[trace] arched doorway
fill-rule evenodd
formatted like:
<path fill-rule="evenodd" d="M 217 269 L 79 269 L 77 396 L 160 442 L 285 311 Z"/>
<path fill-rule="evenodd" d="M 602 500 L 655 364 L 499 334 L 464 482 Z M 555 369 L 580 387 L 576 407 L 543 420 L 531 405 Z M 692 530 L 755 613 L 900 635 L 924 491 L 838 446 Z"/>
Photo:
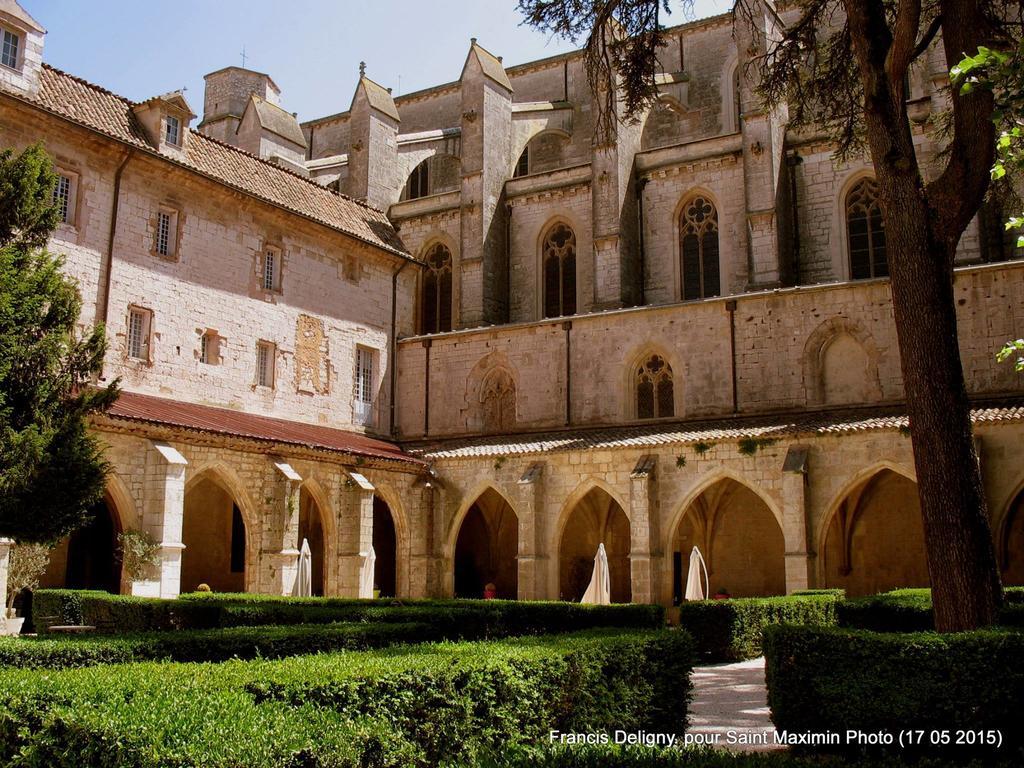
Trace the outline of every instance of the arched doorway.
<path fill-rule="evenodd" d="M 246 586 L 247 540 L 246 524 L 239 505 L 225 485 L 213 474 L 207 474 L 196 481 L 187 489 L 184 502 L 183 541 L 185 548 L 182 554 L 181 573 L 181 589 L 182 593 L 193 592 L 201 584 L 206 584 L 215 592 L 242 592 Z"/>
<path fill-rule="evenodd" d="M 849 596 L 867 595 L 903 587 L 928 587 L 929 583 L 922 522 L 916 485 L 913 481 L 889 469 L 882 469 L 854 486 L 840 501 L 828 526 L 824 547 L 824 586 L 831 588 L 844 588 Z"/>
<path fill-rule="evenodd" d="M 999 554 L 1004 586 L 1024 586 L 1024 489 L 1022 489 L 1009 506 L 1005 519 Z"/>
<path fill-rule="evenodd" d="M 389 505 L 379 496 L 375 495 L 373 499 L 373 526 L 372 543 L 376 557 L 374 570 L 375 586 L 380 592 L 381 597 L 397 597 L 397 535 L 393 515 Z"/>
<path fill-rule="evenodd" d="M 731 478 L 724 478 L 706 488 L 687 507 L 673 537 L 673 603 L 680 603 L 685 593 L 685 582 L 692 547 L 698 547 L 706 561 L 711 593 L 725 592 L 736 597 L 781 595 L 786 593 L 784 536 L 775 516 L 764 500 L 750 488 Z"/>
<path fill-rule="evenodd" d="M 326 594 L 326 557 L 323 515 L 321 508 L 305 485 L 300 489 L 299 508 L 299 521 L 298 544 L 300 549 L 304 540 L 308 541 L 311 552 L 312 592 L 313 596 L 322 596 Z"/>
<path fill-rule="evenodd" d="M 111 499 L 107 496 L 90 510 L 91 521 L 60 541 L 51 553 L 47 569 L 40 581 L 41 587 L 99 590 L 119 594 L 121 590 L 122 569 L 121 558 L 117 539 L 122 530 L 119 517 Z"/>
<path fill-rule="evenodd" d="M 595 487 L 575 504 L 562 530 L 559 547 L 559 592 L 562 600 L 580 601 L 590 581 L 599 544 L 604 543 L 609 562 L 611 602 L 624 603 L 631 601 L 630 542 L 629 521 L 620 505 L 603 489 Z"/>
<path fill-rule="evenodd" d="M 454 593 L 457 598 L 481 598 L 488 582 L 495 585 L 498 599 L 514 599 L 518 598 L 518 518 L 509 503 L 493 489 L 487 489 L 472 505 L 461 523 L 454 553 Z"/>

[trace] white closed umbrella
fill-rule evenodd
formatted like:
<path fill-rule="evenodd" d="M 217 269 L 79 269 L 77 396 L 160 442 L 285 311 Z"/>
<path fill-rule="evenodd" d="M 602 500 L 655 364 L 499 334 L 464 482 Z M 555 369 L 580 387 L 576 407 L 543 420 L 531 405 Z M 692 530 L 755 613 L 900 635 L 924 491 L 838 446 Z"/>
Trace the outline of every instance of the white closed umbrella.
<path fill-rule="evenodd" d="M 366 555 L 360 572 L 359 589 L 358 597 L 362 599 L 372 599 L 374 588 L 375 560 L 376 558 L 372 544 L 369 551 Z"/>
<path fill-rule="evenodd" d="M 610 605 L 610 577 L 608 561 L 606 551 L 603 543 L 601 543 L 594 559 L 594 568 L 591 581 L 581 600 L 581 603 L 597 605 Z"/>
<path fill-rule="evenodd" d="M 303 539 L 298 560 L 298 571 L 293 591 L 293 596 L 304 597 L 308 597 L 312 595 L 312 559 L 311 550 L 307 539 Z"/>
<path fill-rule="evenodd" d="M 685 600 L 690 601 L 697 601 L 704 600 L 710 589 L 706 565 L 703 556 L 695 545 L 691 552 L 685 592 Z M 703 569 L 704 580 L 707 585 L 706 590 L 701 581 L 701 573 Z"/>

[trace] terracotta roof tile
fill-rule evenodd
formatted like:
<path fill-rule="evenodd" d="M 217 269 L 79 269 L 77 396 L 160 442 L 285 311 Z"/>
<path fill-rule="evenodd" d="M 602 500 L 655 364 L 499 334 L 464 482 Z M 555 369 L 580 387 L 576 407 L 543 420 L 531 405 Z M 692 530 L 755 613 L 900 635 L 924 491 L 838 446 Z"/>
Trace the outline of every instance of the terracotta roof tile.
<path fill-rule="evenodd" d="M 586 451 L 717 442 L 748 438 L 773 440 L 907 428 L 908 422 L 902 405 L 867 409 L 863 408 L 834 411 L 676 423 L 582 429 L 482 438 L 458 438 L 405 444 L 408 451 L 429 461 L 452 458 L 512 456 L 556 452 Z M 1024 421 L 1024 400 L 1018 400 L 977 406 L 971 413 L 974 424 Z"/>
<path fill-rule="evenodd" d="M 405 454 L 399 446 L 361 434 L 324 426 L 308 424 L 215 407 L 188 403 L 138 393 L 122 392 L 119 398 L 105 414 L 107 418 L 172 426 L 204 432 L 307 447 L 354 455 L 421 465 L 423 459 Z"/>
<path fill-rule="evenodd" d="M 361 240 L 407 258 L 408 254 L 393 227 L 383 212 L 323 187 L 315 182 L 195 131 L 190 131 L 184 166 L 259 198 L 302 215 Z M 154 151 L 132 111 L 133 103 L 104 89 L 44 64 L 41 73 L 41 86 L 38 95 L 26 99 L 54 113 L 121 141 L 149 151 Z"/>

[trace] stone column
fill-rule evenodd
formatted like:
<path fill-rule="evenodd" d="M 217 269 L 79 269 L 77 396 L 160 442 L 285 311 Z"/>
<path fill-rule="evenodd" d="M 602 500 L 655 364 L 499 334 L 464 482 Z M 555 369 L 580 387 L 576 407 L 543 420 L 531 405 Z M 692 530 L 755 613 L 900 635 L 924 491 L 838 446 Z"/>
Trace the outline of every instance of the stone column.
<path fill-rule="evenodd" d="M 353 598 L 358 597 L 360 571 L 372 545 L 373 527 L 373 501 L 375 488 L 366 477 L 356 472 L 349 472 L 348 476 L 341 485 L 338 507 L 341 511 L 338 530 L 338 592 L 341 597 Z"/>
<path fill-rule="evenodd" d="M 275 492 L 273 509 L 277 509 L 277 515 L 272 515 L 267 522 L 268 552 L 266 577 L 268 581 L 258 585 L 258 590 L 272 594 L 289 595 L 293 593 L 298 571 L 299 546 L 298 537 L 299 515 L 299 491 L 302 478 L 285 460 L 272 460 L 279 477 L 280 488 Z"/>
<path fill-rule="evenodd" d="M 661 554 L 656 493 L 656 479 L 655 474 L 657 458 L 654 454 L 640 456 L 630 476 L 629 520 L 630 524 L 631 602 L 636 603 L 654 603 L 658 601 L 658 588 L 661 572 Z"/>
<path fill-rule="evenodd" d="M 811 575 L 811 561 L 814 555 L 809 545 L 809 533 L 807 499 L 807 489 L 808 481 L 807 466 L 809 451 L 808 446 L 791 446 L 784 459 L 782 485 L 783 507 L 783 528 L 785 547 L 786 588 L 787 594 L 809 588 Z"/>
<path fill-rule="evenodd" d="M 159 565 L 154 569 L 149 578 L 133 582 L 131 588 L 132 595 L 172 599 L 180 594 L 182 552 L 186 549 L 182 541 L 185 488 L 185 475 L 188 462 L 178 450 L 168 443 L 161 441 L 150 441 L 151 450 L 147 453 L 146 476 L 143 495 L 142 530 L 159 543 Z"/>
<path fill-rule="evenodd" d="M 441 594 L 435 586 L 439 569 L 436 544 L 438 540 L 435 531 L 440 492 L 436 479 L 429 474 L 425 474 L 414 481 L 406 503 L 410 526 L 409 561 L 407 569 L 408 597 L 424 598 Z"/>
<path fill-rule="evenodd" d="M 13 541 L 0 538 L 0 625 L 3 625 L 6 619 L 7 603 L 7 590 L 8 580 L 10 551 Z M 0 626 L 0 634 L 4 634 L 4 627 Z"/>
<path fill-rule="evenodd" d="M 549 566 L 549 556 L 545 547 L 543 506 L 544 502 L 544 462 L 537 462 L 530 465 L 518 482 L 520 493 L 520 501 L 518 513 L 518 555 L 517 560 L 518 576 L 518 600 L 541 600 L 547 595 L 547 578 Z"/>

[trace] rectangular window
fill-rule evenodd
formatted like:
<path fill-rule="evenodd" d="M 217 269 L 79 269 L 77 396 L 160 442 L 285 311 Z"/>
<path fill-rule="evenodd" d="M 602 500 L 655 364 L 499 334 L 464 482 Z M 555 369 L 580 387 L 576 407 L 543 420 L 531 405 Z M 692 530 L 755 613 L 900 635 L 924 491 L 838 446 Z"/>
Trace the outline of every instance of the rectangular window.
<path fill-rule="evenodd" d="M 354 395 L 354 411 L 355 419 L 358 424 L 368 426 L 372 424 L 373 387 L 374 375 L 374 351 L 357 346 L 356 353 L 356 363 Z"/>
<path fill-rule="evenodd" d="M 258 386 L 273 388 L 274 382 L 276 347 L 274 344 L 260 341 L 257 345 L 257 363 L 256 382 Z"/>
<path fill-rule="evenodd" d="M 176 146 L 180 145 L 181 133 L 181 126 L 180 121 L 176 116 L 167 115 L 165 120 L 166 130 L 166 143 L 171 144 Z"/>
<path fill-rule="evenodd" d="M 73 181 L 71 177 L 63 174 L 58 174 L 58 179 L 53 191 L 53 205 L 57 207 L 61 222 L 70 224 L 73 223 L 74 214 L 73 193 Z"/>
<path fill-rule="evenodd" d="M 3 65 L 16 70 L 18 67 L 20 44 L 20 37 L 16 34 L 6 29 L 2 31 L 2 51 L 0 51 L 0 61 Z"/>
<path fill-rule="evenodd" d="M 149 360 L 149 342 L 152 311 L 145 309 L 132 307 L 129 311 L 127 343 L 128 356 L 133 359 L 140 360 Z"/>
<path fill-rule="evenodd" d="M 169 210 L 159 210 L 157 216 L 154 251 L 161 256 L 170 257 L 175 254 L 177 234 L 177 213 Z"/>
<path fill-rule="evenodd" d="M 220 361 L 220 338 L 216 332 L 212 330 L 208 330 L 200 336 L 200 362 L 209 365 L 219 365 Z"/>
<path fill-rule="evenodd" d="M 264 289 L 274 291 L 279 290 L 280 284 L 280 252 L 275 248 L 267 248 L 264 253 L 262 283 Z"/>

